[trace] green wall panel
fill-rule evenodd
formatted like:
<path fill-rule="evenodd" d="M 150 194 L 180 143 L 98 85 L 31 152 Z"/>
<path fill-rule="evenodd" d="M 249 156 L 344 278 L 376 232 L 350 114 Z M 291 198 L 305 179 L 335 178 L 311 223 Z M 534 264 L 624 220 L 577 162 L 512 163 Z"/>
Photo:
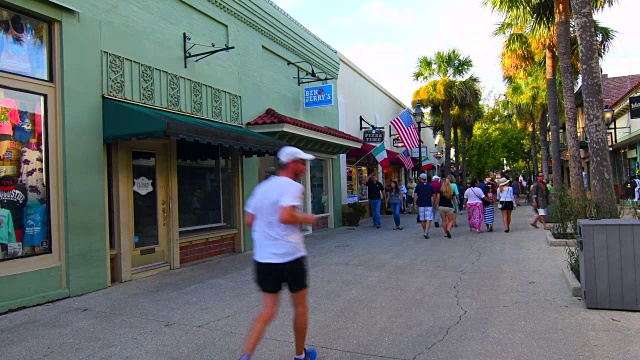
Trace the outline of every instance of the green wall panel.
<path fill-rule="evenodd" d="M 0 289 L 11 289 L 11 291 L 0 291 L 0 313 L 13 309 L 25 306 L 29 306 L 69 296 L 63 288 L 62 281 L 62 268 L 59 266 L 51 268 L 8 276 L 0 277 Z"/>
<path fill-rule="evenodd" d="M 100 66 L 101 60 L 100 23 L 95 19 L 85 16 L 66 15 L 63 21 L 62 27 L 63 51 L 62 55 L 63 67 L 63 149 L 65 181 L 64 191 L 66 243 L 67 285 L 72 296 L 107 287 L 107 268 L 105 222 L 105 179 L 102 137 L 101 78 Z"/>

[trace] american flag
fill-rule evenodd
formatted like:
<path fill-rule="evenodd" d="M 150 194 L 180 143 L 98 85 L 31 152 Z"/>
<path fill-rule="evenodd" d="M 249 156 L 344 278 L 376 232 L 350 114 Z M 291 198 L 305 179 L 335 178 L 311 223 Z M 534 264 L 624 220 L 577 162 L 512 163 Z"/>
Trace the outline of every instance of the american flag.
<path fill-rule="evenodd" d="M 400 136 L 401 139 L 407 150 L 410 150 L 419 146 L 420 141 L 417 129 L 410 112 L 409 112 L 408 108 L 402 112 L 395 118 L 391 122 L 396 131 Z"/>
<path fill-rule="evenodd" d="M 406 169 L 409 170 L 414 167 L 414 164 L 412 159 L 408 151 L 406 149 L 399 153 L 398 157 L 404 164 Z"/>

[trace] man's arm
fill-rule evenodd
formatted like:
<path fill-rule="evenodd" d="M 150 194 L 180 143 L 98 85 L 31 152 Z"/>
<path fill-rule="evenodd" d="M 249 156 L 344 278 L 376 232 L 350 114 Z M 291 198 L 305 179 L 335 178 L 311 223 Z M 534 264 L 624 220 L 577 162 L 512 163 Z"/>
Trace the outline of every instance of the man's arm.
<path fill-rule="evenodd" d="M 249 212 L 245 212 L 245 225 L 250 228 L 251 228 L 255 219 L 255 215 Z"/>
<path fill-rule="evenodd" d="M 296 224 L 313 224 L 316 220 L 316 215 L 300 213 L 297 206 L 281 206 L 280 209 L 279 221 L 283 224 L 293 225 Z"/>

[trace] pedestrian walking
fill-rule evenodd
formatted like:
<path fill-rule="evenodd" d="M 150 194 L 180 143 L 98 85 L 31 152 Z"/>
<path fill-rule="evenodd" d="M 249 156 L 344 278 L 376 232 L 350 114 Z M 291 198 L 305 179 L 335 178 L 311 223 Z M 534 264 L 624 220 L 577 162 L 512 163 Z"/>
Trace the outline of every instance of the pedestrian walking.
<path fill-rule="evenodd" d="M 307 161 L 315 159 L 313 155 L 307 154 L 295 147 L 285 146 L 278 151 L 279 173 L 258 184 L 249 198 L 245 207 L 246 214 L 245 223 L 252 231 L 254 246 L 253 256 L 256 282 L 262 293 L 262 307 L 247 336 L 243 354 L 239 360 L 249 360 L 268 326 L 276 316 L 282 284 L 286 283 L 291 294 L 294 316 L 295 359 L 304 360 L 316 360 L 316 348 L 304 348 L 308 326 L 307 253 L 301 228 L 301 224 L 314 224 L 317 216 L 300 212 L 304 202 L 304 187 L 296 181 L 306 173 Z"/>
<path fill-rule="evenodd" d="M 420 183 L 415 186 L 414 193 L 414 206 L 418 211 L 418 216 L 424 232 L 423 236 L 425 239 L 429 239 L 429 231 L 431 223 L 434 219 L 433 208 L 433 198 L 435 193 L 433 187 L 429 183 L 427 174 L 423 173 L 419 176 Z"/>
<path fill-rule="evenodd" d="M 434 194 L 438 193 L 441 187 L 441 181 L 440 183 L 441 178 L 437 175 L 434 175 L 431 182 L 430 183 L 434 190 Z M 439 227 L 438 214 L 438 205 L 439 204 L 435 203 L 433 208 L 434 216 L 434 224 L 436 228 Z"/>
<path fill-rule="evenodd" d="M 514 179 L 511 186 L 513 191 L 514 203 L 514 208 L 518 206 L 519 205 L 521 189 L 521 186 L 518 180 L 516 179 Z"/>
<path fill-rule="evenodd" d="M 549 192 L 544 180 L 544 176 L 542 173 L 538 173 L 537 182 L 532 185 L 532 196 L 533 206 L 537 213 L 531 226 L 538 228 L 537 223 L 539 220 L 542 223 L 545 230 L 549 230 L 545 220 L 545 216 L 547 215 L 547 209 L 549 201 Z"/>
<path fill-rule="evenodd" d="M 513 188 L 509 186 L 509 182 L 507 178 L 502 178 L 497 180 L 497 184 L 498 188 L 497 197 L 499 202 L 498 206 L 501 211 L 502 215 L 503 223 L 505 228 L 505 232 L 509 234 L 511 221 L 512 212 L 514 209 L 514 203 L 515 199 L 514 197 Z"/>
<path fill-rule="evenodd" d="M 387 201 L 387 205 L 391 208 L 395 226 L 394 230 L 400 230 L 404 229 L 400 225 L 400 213 L 402 205 L 402 196 L 399 189 L 397 181 L 392 181 L 391 186 L 391 190 L 388 194 Z"/>
<path fill-rule="evenodd" d="M 465 192 L 464 197 L 468 215 L 468 220 L 470 231 L 474 231 L 477 233 L 481 233 L 483 222 L 483 199 L 489 203 L 489 200 L 484 193 L 483 190 L 478 187 L 479 182 L 476 178 L 471 181 L 470 187 Z"/>
<path fill-rule="evenodd" d="M 484 223 L 488 232 L 493 232 L 494 228 L 493 227 L 494 223 L 495 211 L 494 200 L 495 198 L 492 191 L 492 185 L 487 183 L 487 190 L 488 190 L 486 195 L 490 202 L 487 206 L 483 206 L 483 215 Z"/>
<path fill-rule="evenodd" d="M 383 186 L 377 179 L 376 175 L 370 175 L 367 179 L 366 183 L 368 190 L 368 197 L 370 206 L 370 210 L 372 215 L 373 225 L 377 228 L 381 228 L 381 215 L 380 211 L 382 199 L 384 198 L 384 194 L 385 190 Z"/>
<path fill-rule="evenodd" d="M 457 227 L 457 213 L 459 205 L 459 195 L 460 195 L 456 179 L 454 175 L 450 173 L 447 177 L 447 178 L 452 187 L 454 191 L 454 195 L 455 195 L 453 200 L 454 204 L 453 211 L 454 212 L 453 221 L 454 227 Z"/>
<path fill-rule="evenodd" d="M 412 209 L 414 208 L 413 196 L 415 187 L 416 187 L 416 183 L 414 179 L 412 177 L 409 182 L 406 187 L 407 187 L 406 204 L 406 211 L 409 213 L 413 213 Z"/>
<path fill-rule="evenodd" d="M 405 213 L 406 209 L 407 187 L 406 189 L 406 187 L 402 182 L 401 180 L 398 180 L 398 185 L 401 196 L 401 213 Z"/>
<path fill-rule="evenodd" d="M 444 178 L 441 184 L 441 188 L 435 197 L 435 203 L 438 204 L 439 211 L 441 215 L 442 221 L 442 226 L 445 233 L 445 237 L 451 238 L 451 234 L 450 232 L 453 227 L 455 220 L 454 206 L 455 198 L 455 194 L 454 190 L 449 181 L 448 178 Z"/>

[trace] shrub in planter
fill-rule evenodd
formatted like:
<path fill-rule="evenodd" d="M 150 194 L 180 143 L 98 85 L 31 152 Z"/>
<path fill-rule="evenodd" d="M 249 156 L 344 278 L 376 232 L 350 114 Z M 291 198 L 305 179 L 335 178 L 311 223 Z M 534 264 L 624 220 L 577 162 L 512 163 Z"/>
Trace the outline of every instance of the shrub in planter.
<path fill-rule="evenodd" d="M 348 226 L 357 226 L 361 218 L 366 214 L 366 210 L 365 206 L 358 202 L 350 203 L 349 202 L 348 207 L 352 210 L 344 214 L 346 222 Z"/>

